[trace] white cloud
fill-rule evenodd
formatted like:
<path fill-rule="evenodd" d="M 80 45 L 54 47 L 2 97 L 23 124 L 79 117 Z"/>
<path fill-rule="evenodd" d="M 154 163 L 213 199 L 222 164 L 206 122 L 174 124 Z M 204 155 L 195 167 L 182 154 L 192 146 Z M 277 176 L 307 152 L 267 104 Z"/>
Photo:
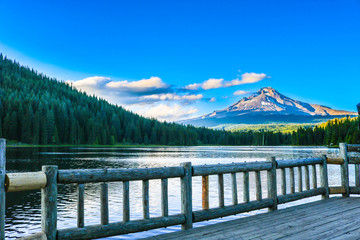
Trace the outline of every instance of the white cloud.
<path fill-rule="evenodd" d="M 241 79 L 237 78 L 230 81 L 226 81 L 225 82 L 223 78 L 217 79 L 211 78 L 207 80 L 202 83 L 198 83 L 190 84 L 184 87 L 185 89 L 190 90 L 196 90 L 200 88 L 201 87 L 205 90 L 235 86 L 245 84 L 255 83 L 260 81 L 266 78 L 271 78 L 264 73 L 256 73 L 252 72 L 250 73 L 245 73 L 241 75 Z"/>
<path fill-rule="evenodd" d="M 202 94 L 192 95 L 179 95 L 171 93 L 166 93 L 168 94 L 154 94 L 141 97 L 142 99 L 157 100 L 163 100 L 161 101 L 170 100 L 191 100 L 189 101 L 199 100 L 203 98 L 203 96 Z"/>
<path fill-rule="evenodd" d="M 168 88 L 168 85 L 163 82 L 159 77 L 152 77 L 148 79 L 143 79 L 138 81 L 134 81 L 130 82 L 126 81 L 122 81 L 118 82 L 114 81 L 108 82 L 106 85 L 106 87 L 115 89 L 120 90 L 124 90 L 136 92 L 143 92 L 149 90 L 164 88 Z"/>
<path fill-rule="evenodd" d="M 235 86 L 238 85 L 254 83 L 258 82 L 266 78 L 271 78 L 264 73 L 255 73 L 251 72 L 253 73 L 245 73 L 241 75 L 241 80 L 239 79 L 235 79 L 231 81 L 225 83 L 225 87 Z"/>
<path fill-rule="evenodd" d="M 189 107 L 184 107 L 178 104 L 173 104 L 169 105 L 162 103 L 158 105 L 157 105 L 141 112 L 143 112 L 142 114 L 146 117 L 152 117 L 156 118 L 160 120 L 173 121 L 188 118 L 195 113 L 199 111 L 198 110 L 192 107 L 188 108 Z"/>
<path fill-rule="evenodd" d="M 211 102 L 215 102 L 217 100 L 215 99 L 217 98 L 213 97 L 208 101 Z"/>
<path fill-rule="evenodd" d="M 260 73 L 260 74 L 252 72 L 253 73 L 246 73 L 242 74 L 241 84 L 245 84 L 258 82 L 266 78 L 271 78 L 264 73 Z"/>
<path fill-rule="evenodd" d="M 94 94 L 100 97 L 104 97 L 104 93 L 103 90 L 106 84 L 111 81 L 111 79 L 106 77 L 96 76 L 92 77 L 89 77 L 81 80 L 75 81 L 66 81 L 66 83 L 73 86 L 78 89 L 86 92 L 89 94 Z"/>
<path fill-rule="evenodd" d="M 224 79 L 220 78 L 222 79 L 214 79 L 212 78 L 202 83 L 202 88 L 205 90 L 218 88 L 223 87 L 223 83 Z"/>
<path fill-rule="evenodd" d="M 98 86 L 100 84 L 105 84 L 110 81 L 110 78 L 98 76 L 93 76 L 95 77 L 89 77 L 82 80 L 76 81 L 66 81 L 69 83 L 71 82 L 74 86 L 78 87 L 89 86 Z"/>
<path fill-rule="evenodd" d="M 190 90 L 196 90 L 201 87 L 201 84 L 197 83 L 193 83 L 195 84 L 190 84 L 184 87 L 185 89 Z"/>
<path fill-rule="evenodd" d="M 244 95 L 250 93 L 249 91 L 239 90 L 236 91 L 232 94 L 236 96 L 239 95 Z"/>

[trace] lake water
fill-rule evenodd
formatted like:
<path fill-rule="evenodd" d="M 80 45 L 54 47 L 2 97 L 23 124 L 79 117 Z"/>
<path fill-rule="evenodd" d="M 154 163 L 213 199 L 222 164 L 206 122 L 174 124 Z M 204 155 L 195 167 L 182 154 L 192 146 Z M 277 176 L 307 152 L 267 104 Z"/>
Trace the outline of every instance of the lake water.
<path fill-rule="evenodd" d="M 333 157 L 337 156 L 339 150 L 320 147 L 159 147 L 155 148 L 7 148 L 7 172 L 17 172 L 40 171 L 42 165 L 58 165 L 60 169 L 99 168 L 135 168 L 171 166 L 178 166 L 183 162 L 190 162 L 194 165 L 240 162 L 264 161 L 268 156 L 275 156 L 278 160 L 283 159 L 305 158 L 319 156 L 326 154 Z M 15 193 L 8 193 L 6 197 L 6 237 L 11 239 L 39 232 L 41 228 L 41 197 L 40 190 Z M 76 186 L 72 184 L 58 186 L 58 228 L 76 227 L 76 201 L 77 197 Z M 85 225 L 100 224 L 100 218 L 99 184 L 85 184 Z M 122 221 L 122 183 L 109 183 L 109 198 L 110 222 Z M 130 182 L 130 204 L 131 220 L 142 219 L 141 181 Z M 180 213 L 180 179 L 169 179 L 169 215 Z M 150 217 L 161 216 L 160 199 L 160 180 L 150 180 Z M 181 226 L 176 226 L 162 229 L 108 238 L 106 239 L 136 239 L 179 230 Z M 201 210 L 201 177 L 193 177 L 193 210 Z M 210 176 L 210 207 L 218 206 L 217 189 L 217 176 Z M 194 224 L 197 227 L 268 211 L 265 209 L 252 212 Z M 339 166 L 330 165 L 329 170 L 329 185 L 340 185 L 340 173 Z M 231 194 L 230 175 L 226 173 L 224 177 L 225 187 L 225 205 L 231 205 Z M 250 174 L 250 200 L 255 200 L 255 178 Z M 263 198 L 267 198 L 266 183 L 266 172 L 262 172 L 263 189 Z M 242 177 L 238 176 L 238 199 L 242 199 Z M 354 184 L 354 168 L 350 165 L 350 184 Z M 321 199 L 318 197 L 302 200 L 299 203 Z M 278 206 L 284 208 L 298 203 L 300 201 Z"/>

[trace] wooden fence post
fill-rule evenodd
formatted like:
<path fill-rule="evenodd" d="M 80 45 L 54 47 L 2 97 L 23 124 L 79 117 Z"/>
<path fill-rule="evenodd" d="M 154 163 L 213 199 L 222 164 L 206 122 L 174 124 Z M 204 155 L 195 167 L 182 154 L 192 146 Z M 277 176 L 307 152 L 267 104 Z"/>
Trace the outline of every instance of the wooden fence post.
<path fill-rule="evenodd" d="M 346 192 L 341 195 L 344 197 L 349 197 L 349 177 L 348 162 L 348 158 L 347 143 L 341 143 L 339 144 L 340 150 L 339 148 L 341 158 L 345 161 L 344 162 L 341 166 L 341 179 L 342 187 L 344 187 L 345 191 Z"/>
<path fill-rule="evenodd" d="M 182 230 L 191 229 L 193 224 L 192 207 L 192 169 L 191 162 L 187 162 L 185 163 L 181 163 L 181 166 L 184 167 L 185 173 L 183 177 L 181 177 L 181 209 L 183 215 L 184 213 L 185 217 L 185 223 L 182 224 L 181 227 Z"/>
<path fill-rule="evenodd" d="M 4 139 L 0 139 L 0 239 L 5 239 L 5 192 L 5 188 L 6 160 L 6 140 Z"/>
<path fill-rule="evenodd" d="M 49 166 L 43 166 L 42 171 L 46 174 L 47 178 L 47 183 L 46 187 L 41 189 L 41 208 L 42 230 L 45 234 L 48 240 L 56 240 L 57 230 L 57 178 L 58 166 L 51 165 Z"/>
<path fill-rule="evenodd" d="M 319 165 L 320 175 L 321 188 L 322 187 L 326 188 L 325 189 L 325 193 L 322 195 L 322 199 L 326 199 L 329 198 L 329 190 L 328 181 L 327 164 L 327 158 L 325 154 L 323 157 L 323 159 L 324 159 L 322 164 Z"/>
<path fill-rule="evenodd" d="M 77 205 L 77 227 L 79 228 L 83 228 L 84 226 L 84 184 L 78 184 L 77 187 L 78 198 Z"/>
<path fill-rule="evenodd" d="M 276 168 L 277 163 L 275 157 L 269 157 L 267 160 L 267 161 L 272 163 L 272 167 L 271 169 L 267 171 L 267 180 L 268 194 L 268 198 L 273 199 L 274 203 L 273 202 L 273 206 L 269 207 L 269 211 L 277 210 L 277 181 Z"/>
<path fill-rule="evenodd" d="M 104 182 L 100 184 L 100 209 L 101 225 L 108 225 L 109 221 L 109 217 L 108 198 L 108 183 L 106 182 Z"/>
<path fill-rule="evenodd" d="M 205 210 L 209 209 L 209 177 L 207 174 L 206 176 L 202 176 L 202 209 Z"/>

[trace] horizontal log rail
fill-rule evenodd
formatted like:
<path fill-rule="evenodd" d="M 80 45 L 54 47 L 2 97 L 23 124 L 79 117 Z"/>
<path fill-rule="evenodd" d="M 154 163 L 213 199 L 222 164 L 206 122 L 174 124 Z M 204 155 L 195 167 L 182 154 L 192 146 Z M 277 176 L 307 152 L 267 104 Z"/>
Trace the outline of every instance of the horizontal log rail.
<path fill-rule="evenodd" d="M 360 187 L 356 186 L 354 187 L 350 187 L 350 194 L 360 194 Z"/>
<path fill-rule="evenodd" d="M 349 164 L 360 164 L 360 156 L 351 156 L 349 157 L 348 158 Z"/>
<path fill-rule="evenodd" d="M 1 202 L 0 217 L 0 239 L 4 239 L 5 203 L 5 192 L 9 192 L 42 189 L 42 232 L 29 236 L 24 239 L 85 239 L 100 238 L 143 231 L 180 224 L 183 229 L 193 228 L 193 223 L 266 208 L 270 211 L 276 210 L 278 205 L 302 199 L 320 195 L 324 198 L 328 198 L 330 194 L 342 194 L 344 198 L 352 194 L 360 194 L 360 156 L 354 155 L 348 155 L 348 151 L 356 151 L 360 149 L 360 145 L 349 145 L 341 143 L 339 157 L 331 158 L 326 156 L 313 158 L 301 159 L 277 160 L 273 157 L 268 157 L 267 161 L 242 163 L 203 165 L 193 166 L 189 163 L 183 163 L 177 167 L 126 169 L 91 169 L 69 170 L 57 170 L 57 166 L 43 166 L 42 171 L 29 173 L 5 173 L 5 143 L 0 138 L 0 187 L 0 198 Z M 57 184 L 77 184 L 77 226 L 72 228 L 57 229 Z M 100 183 L 100 224 L 85 226 L 84 215 L 85 211 L 84 200 L 85 184 Z M 108 182 L 122 182 L 123 190 L 122 196 L 123 222 L 109 222 L 109 211 Z M 130 220 L 130 181 L 142 181 L 142 200 L 143 220 Z M 181 185 L 180 191 L 181 199 L 181 214 L 169 215 L 168 190 L 168 178 L 179 178 Z M 149 198 L 150 187 L 148 182 L 153 179 L 161 180 L 161 217 L 150 217 Z M 202 210 L 193 211 L 192 202 L 192 177 L 202 176 Z M 328 164 L 339 165 L 341 170 L 341 186 L 329 186 L 327 168 Z M 217 187 L 218 199 L 218 206 L 210 208 L 209 199 L 210 187 Z M 355 186 L 349 186 L 349 175 L 348 164 L 355 164 Z M 231 190 L 232 203 L 228 206 L 225 201 L 225 192 Z M 209 184 L 209 175 L 217 175 L 217 186 Z M 266 198 L 263 197 L 263 185 L 266 180 L 267 192 Z M 238 198 L 238 185 L 242 185 L 242 199 Z M 251 181 L 253 181 L 255 200 L 250 193 Z M 231 187 L 224 186 L 229 176 Z M 263 179 L 265 172 L 267 179 Z"/>
<path fill-rule="evenodd" d="M 275 202 L 271 199 L 267 198 L 268 199 L 264 199 L 257 201 L 253 201 L 246 203 L 239 204 L 228 206 L 213 208 L 206 210 L 202 210 L 194 211 L 193 214 L 194 218 L 194 222 L 198 222 L 208 220 L 214 219 L 227 216 L 238 214 L 240 213 L 247 212 L 264 208 L 271 207 L 274 203 Z"/>
<path fill-rule="evenodd" d="M 329 187 L 329 193 L 332 194 L 343 194 L 347 191 L 346 190 L 344 187 L 340 186 L 336 186 L 334 187 Z"/>
<path fill-rule="evenodd" d="M 301 192 L 298 192 L 293 194 L 289 194 L 278 196 L 278 203 L 281 204 L 289 202 L 311 197 L 315 196 L 322 195 L 326 192 L 326 189 L 324 187 L 320 187 L 322 188 L 313 189 Z"/>
<path fill-rule="evenodd" d="M 182 224 L 185 222 L 185 215 L 181 214 L 171 216 L 167 217 L 160 217 L 140 220 L 125 222 L 120 222 L 110 223 L 106 225 L 96 225 L 86 226 L 82 228 L 74 228 L 62 229 L 58 230 L 57 240 L 72 240 L 88 239 L 101 238 L 124 234 L 132 233 L 154 229 Z"/>
<path fill-rule="evenodd" d="M 327 158 L 327 164 L 341 165 L 344 164 L 344 159 L 342 158 Z"/>
<path fill-rule="evenodd" d="M 5 179 L 5 191 L 8 192 L 14 192 L 30 190 L 40 189 L 45 187 L 47 183 L 47 178 L 45 173 L 43 172 L 29 172 L 25 173 L 10 173 L 6 174 Z"/>
<path fill-rule="evenodd" d="M 58 170 L 58 183 L 64 184 L 75 183 L 88 183 L 105 182 L 128 181 L 142 180 L 161 179 L 181 177 L 184 176 L 184 168 L 180 167 L 164 167 L 160 168 L 150 168 L 128 169 L 90 169 L 68 170 Z"/>
<path fill-rule="evenodd" d="M 322 159 L 324 158 L 310 158 L 308 159 L 297 159 L 285 160 L 281 160 L 277 161 L 277 168 L 283 168 L 298 167 L 307 165 L 322 164 L 324 160 Z"/>
<path fill-rule="evenodd" d="M 360 145 L 350 144 L 349 144 L 347 148 L 347 151 L 350 152 L 360 152 Z"/>
<path fill-rule="evenodd" d="M 193 176 L 202 176 L 218 174 L 223 174 L 241 172 L 257 171 L 270 170 L 272 166 L 272 164 L 268 162 L 262 161 L 264 162 L 257 162 L 241 163 L 221 164 L 205 165 L 193 166 Z"/>

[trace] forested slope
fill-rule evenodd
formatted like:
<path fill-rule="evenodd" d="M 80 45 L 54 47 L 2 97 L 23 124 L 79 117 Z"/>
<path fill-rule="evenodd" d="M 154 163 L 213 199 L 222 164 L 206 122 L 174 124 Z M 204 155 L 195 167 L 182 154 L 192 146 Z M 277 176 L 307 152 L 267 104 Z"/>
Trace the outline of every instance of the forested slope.
<path fill-rule="evenodd" d="M 106 101 L 79 91 L 69 85 L 46 76 L 6 58 L 0 53 L 0 136 L 9 140 L 13 140 L 31 144 L 113 144 L 117 143 L 140 144 L 186 145 L 209 144 L 229 144 L 226 139 L 231 133 L 169 123 L 162 123 L 154 119 L 147 119 L 124 109 L 122 107 L 110 104 Z"/>
<path fill-rule="evenodd" d="M 332 145 L 336 145 L 340 142 L 345 141 L 349 143 L 360 143 L 359 118 L 347 118 L 331 120 L 314 128 L 300 128 L 292 133 L 286 133 L 267 131 L 239 131 L 233 132 L 188 126 L 172 123 L 160 122 L 154 119 L 147 119 L 106 101 L 79 91 L 69 85 L 44 75 L 8 59 L 0 53 L 0 137 L 19 142 L 31 144 L 115 144 L 119 143 L 132 144 L 189 145 Z"/>

